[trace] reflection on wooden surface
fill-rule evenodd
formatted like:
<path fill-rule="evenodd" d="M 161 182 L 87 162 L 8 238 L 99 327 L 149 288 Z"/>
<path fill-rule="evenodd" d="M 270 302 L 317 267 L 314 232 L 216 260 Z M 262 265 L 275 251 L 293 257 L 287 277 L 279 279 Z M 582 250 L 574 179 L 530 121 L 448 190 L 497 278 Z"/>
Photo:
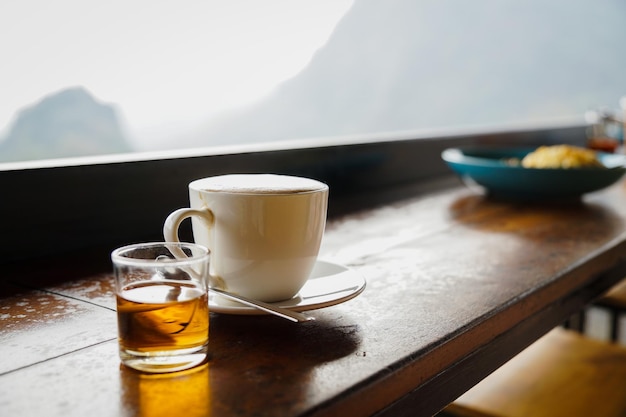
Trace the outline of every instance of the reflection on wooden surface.
<path fill-rule="evenodd" d="M 179 416 L 194 417 L 219 415 L 213 413 L 213 404 L 209 373 L 209 366 L 205 363 L 204 365 L 185 371 L 169 374 L 161 374 L 151 375 L 139 373 L 124 367 L 120 367 L 121 403 L 124 414 L 140 417 L 164 417 Z"/>

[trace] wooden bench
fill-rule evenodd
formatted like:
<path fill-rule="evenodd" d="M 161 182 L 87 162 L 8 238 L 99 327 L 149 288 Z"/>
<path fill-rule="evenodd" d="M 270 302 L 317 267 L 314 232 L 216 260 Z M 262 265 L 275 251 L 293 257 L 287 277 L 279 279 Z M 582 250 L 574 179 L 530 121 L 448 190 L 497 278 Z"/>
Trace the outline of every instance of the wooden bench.
<path fill-rule="evenodd" d="M 626 415 L 626 348 L 613 344 L 590 339 L 574 331 L 557 328 L 530 346 L 467 392 L 446 408 L 441 414 L 460 417 L 522 417 L 589 416 L 616 417 Z"/>

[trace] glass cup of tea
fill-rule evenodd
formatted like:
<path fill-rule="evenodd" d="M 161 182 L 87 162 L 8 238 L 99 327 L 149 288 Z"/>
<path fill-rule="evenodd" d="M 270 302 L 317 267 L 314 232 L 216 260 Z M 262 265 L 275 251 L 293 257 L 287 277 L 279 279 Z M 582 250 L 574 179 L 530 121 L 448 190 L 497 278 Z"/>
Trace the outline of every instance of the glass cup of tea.
<path fill-rule="evenodd" d="M 130 368 L 149 373 L 161 373 L 181 371 L 203 363 L 207 360 L 209 329 L 208 285 L 209 251 L 205 247 L 190 243 L 159 242 L 129 245 L 114 250 L 111 254 L 114 269 L 117 309 L 119 352 L 122 363 Z"/>

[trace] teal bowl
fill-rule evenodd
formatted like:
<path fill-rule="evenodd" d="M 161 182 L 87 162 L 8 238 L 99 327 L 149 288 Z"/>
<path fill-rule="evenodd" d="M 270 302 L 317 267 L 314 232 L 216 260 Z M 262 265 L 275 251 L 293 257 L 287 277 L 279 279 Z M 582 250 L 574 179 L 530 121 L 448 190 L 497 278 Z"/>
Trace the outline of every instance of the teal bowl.
<path fill-rule="evenodd" d="M 450 148 L 442 151 L 442 158 L 453 171 L 471 188 L 480 187 L 489 195 L 508 198 L 528 200 L 566 199 L 577 198 L 584 194 L 603 189 L 617 182 L 626 172 L 626 156 L 619 154 L 598 153 L 598 159 L 607 168 L 586 168 L 550 169 L 526 168 L 508 163 L 507 160 L 513 158 L 521 160 L 524 156 L 537 148 L 508 148 L 468 147 L 466 148 Z"/>

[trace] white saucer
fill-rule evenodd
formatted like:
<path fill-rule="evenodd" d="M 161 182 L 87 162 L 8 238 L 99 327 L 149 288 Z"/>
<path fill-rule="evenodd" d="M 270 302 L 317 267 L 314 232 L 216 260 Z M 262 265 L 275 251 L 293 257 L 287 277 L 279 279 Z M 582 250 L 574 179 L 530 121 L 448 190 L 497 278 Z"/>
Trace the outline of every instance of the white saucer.
<path fill-rule="evenodd" d="M 275 305 L 295 311 L 312 310 L 340 304 L 353 298 L 360 294 L 365 288 L 366 283 L 365 279 L 347 267 L 335 263 L 318 260 L 315 265 L 310 277 L 297 296 L 291 299 L 274 303 Z M 269 313 L 222 298 L 219 294 L 209 293 L 209 304 L 211 312 L 244 315 L 263 315 Z"/>

